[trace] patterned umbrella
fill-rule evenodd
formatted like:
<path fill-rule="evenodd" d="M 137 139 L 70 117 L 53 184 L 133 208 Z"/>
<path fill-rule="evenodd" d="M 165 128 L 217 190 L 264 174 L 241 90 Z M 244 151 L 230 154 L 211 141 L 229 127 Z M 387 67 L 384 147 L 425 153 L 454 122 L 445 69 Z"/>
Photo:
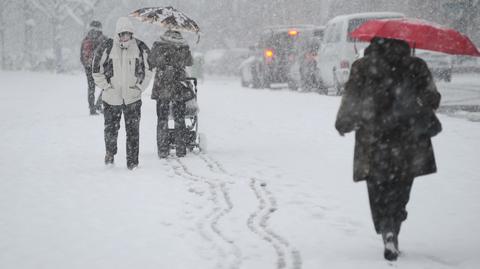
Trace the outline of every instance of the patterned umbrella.
<path fill-rule="evenodd" d="M 190 32 L 199 33 L 200 29 L 196 22 L 191 19 L 183 13 L 176 9 L 171 6 L 166 7 L 156 7 L 142 8 L 132 12 L 129 16 L 133 17 L 140 21 L 159 25 L 167 28 L 173 30 L 185 31 Z"/>

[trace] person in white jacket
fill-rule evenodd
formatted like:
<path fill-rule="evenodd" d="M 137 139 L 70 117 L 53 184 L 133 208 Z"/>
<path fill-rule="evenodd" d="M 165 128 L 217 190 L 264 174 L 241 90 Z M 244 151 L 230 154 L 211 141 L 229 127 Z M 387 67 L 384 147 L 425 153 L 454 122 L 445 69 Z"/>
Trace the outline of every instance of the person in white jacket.
<path fill-rule="evenodd" d="M 99 88 L 103 89 L 104 119 L 105 124 L 104 135 L 106 149 L 105 164 L 109 165 L 114 163 L 114 156 L 117 152 L 117 139 L 122 111 L 124 115 L 127 140 L 127 167 L 131 170 L 135 169 L 138 165 L 139 141 L 139 126 L 141 114 L 141 95 L 148 85 L 151 77 L 151 71 L 147 62 L 147 57 L 150 52 L 145 43 L 138 39 L 134 38 L 134 31 L 133 26 L 129 18 L 122 17 L 118 19 L 116 26 L 116 35 L 111 39 L 106 40 L 100 49 L 96 51 L 93 63 L 93 75 L 95 83 Z"/>

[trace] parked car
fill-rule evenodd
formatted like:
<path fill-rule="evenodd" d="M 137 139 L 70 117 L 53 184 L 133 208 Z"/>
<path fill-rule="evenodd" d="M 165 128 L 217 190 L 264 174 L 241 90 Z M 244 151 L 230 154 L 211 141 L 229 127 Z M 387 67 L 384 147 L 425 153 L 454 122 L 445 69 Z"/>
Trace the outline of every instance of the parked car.
<path fill-rule="evenodd" d="M 456 73 L 480 73 L 480 59 L 479 57 L 467 56 L 462 56 L 458 55 L 453 57 L 453 71 Z"/>
<path fill-rule="evenodd" d="M 239 66 L 242 85 L 247 86 L 251 85 L 255 88 L 271 87 L 274 84 L 287 84 L 290 89 L 296 89 L 303 84 L 302 79 L 307 77 L 301 74 L 300 69 L 306 61 L 304 61 L 305 53 L 316 53 L 320 44 L 323 33 L 323 28 L 311 25 L 299 25 L 295 26 L 278 26 L 266 28 L 262 33 L 256 45 L 250 47 L 250 56 Z M 307 72 L 306 68 L 303 72 Z"/>
<path fill-rule="evenodd" d="M 400 18 L 406 17 L 403 13 L 385 12 L 372 12 L 370 13 L 360 13 L 338 16 L 327 22 L 322 46 L 317 57 L 321 77 L 326 87 L 333 87 L 338 95 L 342 94 L 345 83 L 348 79 L 351 65 L 353 61 L 360 57 L 360 52 L 365 49 L 368 43 L 355 40 L 348 35 L 362 24 L 373 19 Z"/>
<path fill-rule="evenodd" d="M 425 60 L 434 78 L 446 81 L 446 82 L 450 82 L 452 77 L 452 73 L 453 65 L 452 56 L 442 53 L 417 49 L 415 53 L 416 56 Z"/>
<path fill-rule="evenodd" d="M 314 38 L 301 40 L 299 47 L 298 60 L 296 61 L 298 64 L 298 68 L 295 66 L 291 73 L 295 73 L 298 69 L 299 79 L 294 81 L 300 81 L 296 84 L 299 84 L 303 91 L 315 91 L 326 94 L 328 89 L 325 87 L 323 82 L 320 76 L 317 59 L 319 49 L 320 49 L 323 37 L 325 27 L 318 27 L 315 31 Z"/>

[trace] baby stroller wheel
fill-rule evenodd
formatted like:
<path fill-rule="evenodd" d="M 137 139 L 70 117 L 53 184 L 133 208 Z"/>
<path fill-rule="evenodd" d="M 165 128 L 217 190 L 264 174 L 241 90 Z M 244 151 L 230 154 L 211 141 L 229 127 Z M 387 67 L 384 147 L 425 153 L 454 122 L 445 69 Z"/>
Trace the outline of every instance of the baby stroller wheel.
<path fill-rule="evenodd" d="M 207 139 L 204 133 L 199 133 L 198 138 L 198 147 L 199 151 L 203 152 L 207 152 Z"/>

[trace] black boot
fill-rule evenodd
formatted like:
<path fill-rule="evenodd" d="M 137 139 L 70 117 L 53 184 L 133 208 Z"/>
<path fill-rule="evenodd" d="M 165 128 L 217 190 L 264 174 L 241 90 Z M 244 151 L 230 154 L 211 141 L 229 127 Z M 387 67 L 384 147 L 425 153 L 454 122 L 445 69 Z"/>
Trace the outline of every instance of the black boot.
<path fill-rule="evenodd" d="M 105 165 L 110 165 L 114 163 L 114 155 L 108 152 L 107 152 L 105 156 Z"/>
<path fill-rule="evenodd" d="M 395 245 L 395 234 L 392 232 L 385 232 L 387 233 L 382 233 L 382 237 L 384 242 L 384 258 L 389 261 L 396 261 L 398 257 L 399 252 Z"/>
<path fill-rule="evenodd" d="M 134 170 L 138 167 L 138 163 L 127 163 L 127 168 L 130 170 Z"/>
<path fill-rule="evenodd" d="M 102 105 L 101 104 L 97 106 L 96 107 L 96 111 L 99 113 L 103 114 L 104 113 Z"/>
<path fill-rule="evenodd" d="M 169 151 L 159 150 L 158 152 L 158 156 L 160 159 L 164 159 L 168 157 L 169 155 Z"/>
<path fill-rule="evenodd" d="M 179 157 L 184 157 L 186 154 L 186 147 L 184 146 L 177 146 L 176 149 L 176 156 Z"/>

